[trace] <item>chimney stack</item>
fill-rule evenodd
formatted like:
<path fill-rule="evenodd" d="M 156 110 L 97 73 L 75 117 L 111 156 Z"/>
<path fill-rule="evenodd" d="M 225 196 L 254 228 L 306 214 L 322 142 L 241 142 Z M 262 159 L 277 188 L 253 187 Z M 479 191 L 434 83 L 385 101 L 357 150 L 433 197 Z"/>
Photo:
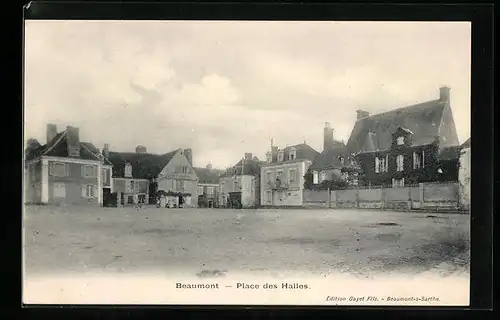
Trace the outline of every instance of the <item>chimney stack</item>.
<path fill-rule="evenodd" d="M 252 155 L 253 157 L 252 153 L 245 153 L 245 155 L 244 159 L 247 160 L 252 160 Z"/>
<path fill-rule="evenodd" d="M 206 166 L 207 169 L 211 170 L 212 168 L 212 164 L 209 162 Z"/>
<path fill-rule="evenodd" d="M 360 110 L 358 110 L 356 111 L 357 115 L 357 120 L 371 116 L 370 115 L 370 113 L 366 111 Z"/>
<path fill-rule="evenodd" d="M 109 156 L 109 144 L 104 144 L 104 147 L 102 153 L 105 158 L 108 158 Z"/>
<path fill-rule="evenodd" d="M 192 149 L 188 148 L 189 149 L 184 149 L 183 151 L 184 155 L 187 159 L 191 166 L 193 165 L 192 153 Z"/>
<path fill-rule="evenodd" d="M 47 124 L 46 129 L 46 143 L 49 144 L 51 143 L 54 138 L 57 134 L 57 125 L 55 124 Z"/>
<path fill-rule="evenodd" d="M 69 157 L 78 158 L 80 157 L 80 147 L 79 132 L 79 128 L 70 126 L 67 126 L 66 131 L 67 136 L 68 154 Z"/>
<path fill-rule="evenodd" d="M 147 148 L 145 146 L 139 145 L 138 145 L 135 150 L 137 154 L 138 153 L 139 154 L 143 154 L 147 153 Z"/>
<path fill-rule="evenodd" d="M 440 86 L 440 95 L 439 100 L 443 102 L 448 103 L 450 102 L 450 88 L 446 86 L 442 86 L 441 88 Z"/>
<path fill-rule="evenodd" d="M 278 146 L 272 146 L 271 151 L 271 156 L 272 162 L 277 162 L 278 154 Z"/>
<path fill-rule="evenodd" d="M 324 132 L 324 140 L 323 151 L 326 151 L 332 148 L 334 140 L 333 137 L 333 131 L 334 131 L 329 122 L 327 122 L 325 123 Z"/>

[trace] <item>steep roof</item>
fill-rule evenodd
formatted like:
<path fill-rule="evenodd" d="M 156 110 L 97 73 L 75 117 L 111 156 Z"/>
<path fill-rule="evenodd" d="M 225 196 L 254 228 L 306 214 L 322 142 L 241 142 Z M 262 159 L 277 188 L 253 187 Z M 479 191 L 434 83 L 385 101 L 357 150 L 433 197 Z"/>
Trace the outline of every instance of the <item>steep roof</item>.
<path fill-rule="evenodd" d="M 63 158 L 68 157 L 68 148 L 66 131 L 62 131 L 55 136 L 49 143 L 41 146 L 32 147 L 28 147 L 26 151 L 26 160 L 30 160 L 38 157 L 43 155 Z M 111 164 L 107 159 L 101 158 L 99 150 L 90 142 L 80 142 L 80 159 L 99 161 L 102 160 L 106 164 Z"/>
<path fill-rule="evenodd" d="M 241 159 L 240 161 L 230 168 L 224 171 L 221 175 L 221 177 L 224 177 L 236 175 L 251 175 L 256 176 L 260 175 L 260 166 L 265 163 L 264 161 L 248 160 Z"/>
<path fill-rule="evenodd" d="M 461 146 L 461 148 L 470 148 L 471 146 L 471 138 L 468 138 Z"/>
<path fill-rule="evenodd" d="M 314 160 L 310 167 L 312 169 L 324 169 L 341 168 L 345 165 L 341 162 L 340 158 L 343 157 L 345 158 L 345 143 L 340 142 L 334 145 L 337 146 L 326 150 L 325 150 L 314 158 Z"/>
<path fill-rule="evenodd" d="M 113 177 L 124 177 L 125 172 L 125 164 L 129 162 L 132 166 L 132 177 L 138 179 L 146 179 L 156 177 L 171 160 L 179 150 L 176 150 L 171 152 L 160 155 L 146 153 L 124 152 L 109 152 L 108 160 L 113 164 Z"/>
<path fill-rule="evenodd" d="M 374 115 L 357 120 L 351 133 L 347 146 L 348 151 L 353 153 L 379 150 L 386 150 L 390 148 L 392 143 L 392 134 L 400 127 L 412 134 L 412 145 L 423 145 L 432 143 L 439 134 L 439 130 L 446 104 L 438 99 Z"/>
<path fill-rule="evenodd" d="M 440 151 L 438 155 L 439 160 L 455 160 L 459 158 L 460 156 L 460 146 L 454 146 L 450 147 L 446 147 L 441 150 Z"/>
<path fill-rule="evenodd" d="M 212 184 L 217 184 L 219 183 L 220 175 L 224 172 L 223 170 L 204 168 L 194 168 L 195 172 L 198 177 L 199 181 L 197 182 L 201 183 Z"/>
<path fill-rule="evenodd" d="M 296 151 L 296 155 L 295 159 L 306 160 L 314 161 L 315 157 L 320 153 L 306 143 L 305 142 L 303 143 L 291 146 L 288 146 L 283 149 L 284 153 L 284 159 L 288 159 L 290 153 L 294 147 Z"/>

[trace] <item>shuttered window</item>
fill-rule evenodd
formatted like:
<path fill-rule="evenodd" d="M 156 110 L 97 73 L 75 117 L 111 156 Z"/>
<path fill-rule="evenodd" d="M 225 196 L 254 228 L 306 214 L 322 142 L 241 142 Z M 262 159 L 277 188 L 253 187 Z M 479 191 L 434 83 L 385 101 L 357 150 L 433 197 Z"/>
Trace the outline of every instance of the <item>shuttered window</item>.
<path fill-rule="evenodd" d="M 92 178 L 97 177 L 97 171 L 98 167 L 94 165 L 83 165 L 82 168 L 82 177 L 87 177 L 87 178 L 91 177 Z"/>
<path fill-rule="evenodd" d="M 83 185 L 82 188 L 82 197 L 87 198 L 97 198 L 97 186 L 93 185 Z"/>
<path fill-rule="evenodd" d="M 65 177 L 69 176 L 69 166 L 67 163 L 55 162 L 51 162 L 50 169 L 50 175 L 60 177 Z"/>
<path fill-rule="evenodd" d="M 380 161 L 378 157 L 375 157 L 375 172 L 378 173 L 380 172 Z"/>

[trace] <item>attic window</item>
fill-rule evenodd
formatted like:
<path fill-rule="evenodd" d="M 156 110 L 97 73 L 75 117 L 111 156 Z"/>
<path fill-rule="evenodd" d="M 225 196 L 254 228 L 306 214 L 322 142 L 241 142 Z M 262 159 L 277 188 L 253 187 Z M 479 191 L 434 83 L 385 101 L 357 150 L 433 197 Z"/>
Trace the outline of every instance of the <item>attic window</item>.
<path fill-rule="evenodd" d="M 404 137 L 400 136 L 402 137 L 398 137 L 397 140 L 397 145 L 403 145 L 404 143 Z"/>
<path fill-rule="evenodd" d="M 344 165 L 344 157 L 343 156 L 339 156 L 340 163 L 343 165 Z"/>
<path fill-rule="evenodd" d="M 293 160 L 296 159 L 296 150 L 295 148 L 291 148 L 289 152 L 289 160 Z"/>
<path fill-rule="evenodd" d="M 131 177 L 132 175 L 132 165 L 130 163 L 126 163 L 128 164 L 125 164 L 125 176 L 127 177 Z"/>

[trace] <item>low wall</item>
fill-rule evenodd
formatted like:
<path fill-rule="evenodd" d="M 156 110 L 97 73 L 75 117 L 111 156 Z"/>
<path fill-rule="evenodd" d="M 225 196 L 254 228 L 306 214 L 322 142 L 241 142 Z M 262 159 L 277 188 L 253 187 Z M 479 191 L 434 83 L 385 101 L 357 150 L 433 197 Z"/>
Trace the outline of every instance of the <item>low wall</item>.
<path fill-rule="evenodd" d="M 459 208 L 460 199 L 459 186 L 458 182 L 450 182 L 446 183 L 422 183 L 417 186 L 413 186 L 398 188 L 353 189 L 331 191 L 329 198 L 327 191 L 321 191 L 305 190 L 303 194 L 305 207 L 354 208 L 407 210 L 414 209 L 451 209 L 455 210 Z"/>

